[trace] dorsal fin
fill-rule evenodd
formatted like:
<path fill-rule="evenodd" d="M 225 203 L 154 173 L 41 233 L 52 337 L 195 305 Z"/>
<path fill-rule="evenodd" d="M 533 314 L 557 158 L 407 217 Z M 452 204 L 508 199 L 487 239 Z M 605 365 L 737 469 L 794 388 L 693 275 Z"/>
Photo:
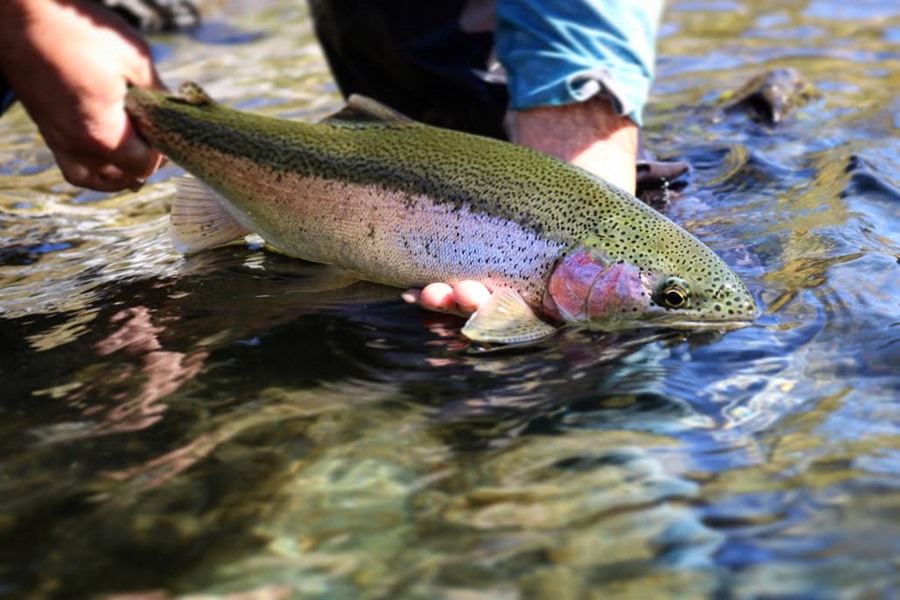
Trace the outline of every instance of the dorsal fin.
<path fill-rule="evenodd" d="M 199 107 L 212 105 L 216 103 L 200 86 L 192 82 L 184 82 L 179 87 L 173 99 L 186 104 Z"/>
<path fill-rule="evenodd" d="M 325 122 L 377 122 L 393 124 L 405 124 L 414 123 L 415 121 L 395 110 L 369 97 L 357 94 L 353 94 L 349 97 L 345 106 L 334 114 L 326 118 Z"/>

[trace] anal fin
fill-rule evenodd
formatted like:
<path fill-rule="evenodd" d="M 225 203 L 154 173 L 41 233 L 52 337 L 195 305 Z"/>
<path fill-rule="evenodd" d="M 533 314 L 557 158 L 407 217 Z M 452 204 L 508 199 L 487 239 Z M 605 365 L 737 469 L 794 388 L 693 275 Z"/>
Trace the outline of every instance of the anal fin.
<path fill-rule="evenodd" d="M 462 329 L 462 334 L 473 341 L 512 344 L 529 342 L 552 335 L 557 329 L 537 317 L 531 308 L 517 292 L 507 289 L 495 291 L 486 304 L 473 314 Z"/>
<path fill-rule="evenodd" d="M 302 268 L 303 280 L 301 291 L 308 293 L 318 293 L 332 291 L 348 287 L 362 280 L 359 275 L 337 266 L 312 263 L 305 263 Z"/>
<path fill-rule="evenodd" d="M 223 245 L 242 238 L 251 232 L 235 220 L 225 207 L 224 201 L 213 191 L 194 178 L 182 177 L 177 180 L 177 189 L 171 212 L 172 238 L 176 249 L 186 255 Z"/>

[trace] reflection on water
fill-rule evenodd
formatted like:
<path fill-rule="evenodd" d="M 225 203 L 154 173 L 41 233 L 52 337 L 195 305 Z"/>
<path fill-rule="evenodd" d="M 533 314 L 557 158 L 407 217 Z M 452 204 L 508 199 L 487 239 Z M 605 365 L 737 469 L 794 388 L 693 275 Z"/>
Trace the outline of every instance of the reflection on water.
<path fill-rule="evenodd" d="M 106 196 L 67 187 L 20 109 L 0 120 L 0 373 L 0 597 L 80 597 L 132 593 L 144 598 L 229 596 L 234 597 L 577 598 L 600 597 L 891 597 L 897 594 L 900 355 L 900 184 L 896 88 L 900 13 L 881 2 L 838 3 L 826 0 L 802 3 L 670 2 L 660 45 L 659 78 L 647 129 L 648 142 L 660 154 L 690 161 L 689 185 L 665 209 L 725 257 L 768 309 L 753 327 L 720 335 L 648 331 L 610 335 L 568 331 L 532 349 L 483 353 L 461 342 L 455 318 L 422 313 L 397 301 L 396 291 L 367 283 L 335 288 L 324 270 L 251 247 L 232 247 L 183 260 L 169 246 L 166 215 L 176 168 L 169 165 L 143 191 Z M 155 49 L 168 82 L 194 79 L 223 101 L 264 113 L 314 120 L 339 106 L 301 4 L 275 2 L 231 15 L 234 25 L 190 38 L 164 38 Z M 822 92 L 775 127 L 721 109 L 723 95 L 766 68 L 796 67 Z"/>

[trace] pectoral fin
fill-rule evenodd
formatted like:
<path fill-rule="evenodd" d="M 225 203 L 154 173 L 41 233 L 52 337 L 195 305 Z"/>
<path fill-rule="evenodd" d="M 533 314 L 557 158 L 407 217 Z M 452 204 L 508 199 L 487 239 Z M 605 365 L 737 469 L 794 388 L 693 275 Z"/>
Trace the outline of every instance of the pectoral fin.
<path fill-rule="evenodd" d="M 177 190 L 171 213 L 172 237 L 176 249 L 186 255 L 229 243 L 245 236 L 251 232 L 235 220 L 226 209 L 224 203 L 215 192 L 209 189 L 196 179 L 184 177 L 177 180 Z"/>
<path fill-rule="evenodd" d="M 494 292 L 488 302 L 472 315 L 462 330 L 463 335 L 474 341 L 483 342 L 493 342 L 507 344 L 522 343 L 536 340 L 553 334 L 557 329 L 538 318 L 519 294 L 511 290 L 505 289 Z"/>

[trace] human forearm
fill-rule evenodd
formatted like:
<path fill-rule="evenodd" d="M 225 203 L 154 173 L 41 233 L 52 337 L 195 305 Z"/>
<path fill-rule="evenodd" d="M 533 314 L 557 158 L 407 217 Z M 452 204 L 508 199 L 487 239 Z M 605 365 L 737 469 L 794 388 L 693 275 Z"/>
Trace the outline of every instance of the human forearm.
<path fill-rule="evenodd" d="M 76 185 L 107 191 L 136 186 L 157 167 L 162 157 L 137 136 L 124 112 L 123 103 L 128 84 L 150 87 L 162 87 L 146 45 L 123 20 L 94 4 L 80 0 L 4 0 L 0 7 L 0 70 L 40 130 L 67 180 Z"/>
<path fill-rule="evenodd" d="M 511 110 L 506 123 L 512 140 L 571 162 L 632 193 L 635 189 L 635 163 L 638 145 L 638 130 L 653 75 L 656 29 L 661 10 L 660 1 L 636 3 L 619 0 L 573 0 L 563 3 L 547 0 L 497 0 L 497 52 L 507 74 Z"/>
<path fill-rule="evenodd" d="M 557 157 L 591 172 L 633 194 L 636 180 L 635 163 L 638 145 L 638 127 L 630 118 L 619 115 L 610 100 L 598 97 L 583 102 L 557 106 L 541 107 L 520 111 L 511 111 L 508 120 L 508 128 L 512 141 Z"/>
<path fill-rule="evenodd" d="M 507 73 L 511 107 L 519 111 L 542 106 L 555 106 L 584 101 L 600 93 L 611 98 L 619 114 L 630 117 L 639 125 L 654 71 L 656 33 L 662 8 L 661 0 L 638 2 L 626 0 L 497 0 L 497 21 L 496 40 L 497 54 Z"/>

